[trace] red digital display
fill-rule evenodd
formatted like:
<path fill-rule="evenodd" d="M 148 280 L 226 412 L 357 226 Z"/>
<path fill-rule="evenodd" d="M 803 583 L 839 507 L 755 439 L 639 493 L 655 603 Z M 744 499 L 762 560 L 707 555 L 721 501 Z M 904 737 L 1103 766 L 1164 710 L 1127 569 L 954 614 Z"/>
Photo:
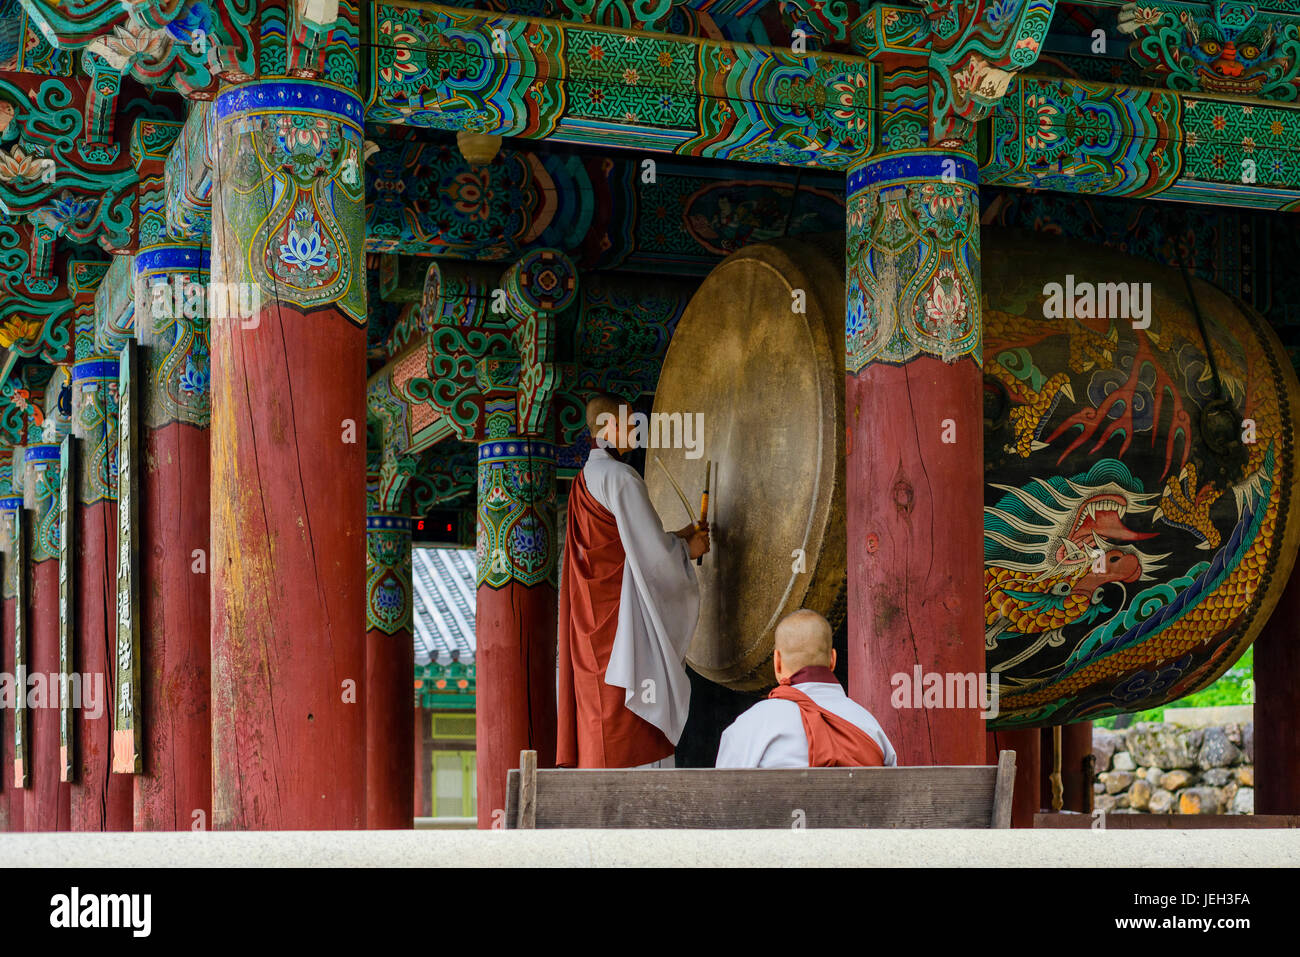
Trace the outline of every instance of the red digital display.
<path fill-rule="evenodd" d="M 451 509 L 437 510 L 420 517 L 414 517 L 411 521 L 413 540 L 431 544 L 442 544 L 455 545 L 459 544 L 459 531 L 462 525 L 459 511 Z"/>

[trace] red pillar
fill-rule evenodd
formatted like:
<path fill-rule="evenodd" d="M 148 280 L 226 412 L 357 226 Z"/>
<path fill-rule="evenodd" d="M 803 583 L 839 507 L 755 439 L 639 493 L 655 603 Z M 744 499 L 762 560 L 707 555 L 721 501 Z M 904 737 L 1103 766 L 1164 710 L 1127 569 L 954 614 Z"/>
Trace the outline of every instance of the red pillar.
<path fill-rule="evenodd" d="M 15 785 L 13 769 L 14 765 L 13 724 L 14 710 L 6 709 L 0 713 L 0 802 L 0 832 L 22 831 L 22 791 Z M 6 597 L 3 603 L 3 646 L 0 650 L 0 670 L 7 674 L 13 675 L 13 623 L 14 599 Z M 10 560 L 7 554 L 4 559 L 6 565 Z"/>
<path fill-rule="evenodd" d="M 0 452 L 4 457 L 0 460 L 0 519 L 3 523 L 3 645 L 0 649 L 0 671 L 10 675 L 16 674 L 14 636 L 17 593 L 20 577 L 17 573 L 20 550 L 14 541 L 18 513 L 22 511 L 22 497 L 12 495 L 11 449 L 3 448 Z M 23 831 L 24 791 L 15 783 L 14 754 L 14 723 L 17 712 L 10 707 L 0 711 L 0 779 L 0 829 L 11 832 Z"/>
<path fill-rule="evenodd" d="M 25 449 L 27 499 L 35 504 L 29 513 L 31 523 L 29 568 L 28 674 L 48 677 L 59 673 L 59 617 L 58 506 L 59 446 L 55 444 L 32 444 Z M 27 831 L 65 831 L 70 829 L 70 784 L 60 781 L 59 703 L 57 682 L 52 689 L 47 682 L 45 700 L 28 709 L 30 784 L 24 795 L 24 826 Z"/>
<path fill-rule="evenodd" d="M 73 372 L 74 431 L 82 439 L 76 472 L 78 506 L 75 544 L 75 631 L 73 644 L 75 667 L 85 681 L 96 681 L 102 695 L 98 714 L 83 707 L 76 715 L 76 776 L 71 787 L 71 829 L 77 831 L 128 831 L 132 829 L 133 786 L 131 776 L 111 773 L 116 628 L 117 492 L 115 483 L 118 362 L 115 357 L 97 356 L 76 362 Z"/>
<path fill-rule="evenodd" d="M 364 443 L 364 333 L 338 317 L 309 316 L 284 307 L 265 310 L 258 329 L 241 331 L 217 322 L 213 338 L 213 428 L 211 562 L 213 720 L 213 822 L 217 829 L 357 829 L 364 824 L 364 697 L 364 445 L 340 444 L 342 422 L 356 422 Z"/>
<path fill-rule="evenodd" d="M 507 770 L 517 767 L 520 750 L 537 750 L 539 767 L 554 767 L 556 732 L 556 661 L 557 617 L 555 518 L 555 447 L 552 443 L 530 439 L 498 438 L 479 444 L 476 631 L 477 696 L 476 749 L 479 828 L 503 827 Z"/>
<path fill-rule="evenodd" d="M 1289 582 L 1267 623 L 1254 644 L 1254 678 L 1256 687 L 1254 717 L 1255 814 L 1300 814 L 1300 640 L 1297 636 L 1297 623 L 1300 619 L 1300 561 L 1290 571 Z"/>
<path fill-rule="evenodd" d="M 77 744 L 77 778 L 72 787 L 72 829 L 79 831 L 128 831 L 133 829 L 133 795 L 132 776 L 110 773 L 113 714 L 114 651 L 116 636 L 115 596 L 116 510 L 112 502 L 81 506 L 78 525 L 77 623 L 76 650 L 79 671 L 90 680 L 101 681 L 104 695 L 102 713 L 93 716 L 83 709 L 78 722 L 80 733 Z"/>
<path fill-rule="evenodd" d="M 207 431 L 185 422 L 174 422 L 160 428 L 145 429 L 142 438 L 144 468 L 141 477 L 141 613 L 146 652 L 142 661 L 144 722 L 146 739 L 143 773 L 135 777 L 136 830 L 210 829 L 212 804 L 209 576 L 207 572 L 210 516 L 208 494 L 209 452 Z"/>
<path fill-rule="evenodd" d="M 134 259 L 137 285 L 144 295 L 136 310 L 136 334 L 149 348 L 138 350 L 137 420 L 140 460 L 138 467 L 141 676 L 144 742 L 141 773 L 134 777 L 136 830 L 205 830 L 212 827 L 212 718 L 211 703 L 209 433 L 211 403 L 208 387 L 208 320 L 201 314 L 170 309 L 144 320 L 154 299 L 152 285 L 208 288 L 208 251 L 192 245 L 169 243 L 141 250 Z"/>
<path fill-rule="evenodd" d="M 846 359 L 849 694 L 877 716 L 896 749 L 901 765 L 978 764 L 986 760 L 985 732 L 977 695 L 927 706 L 919 693 L 932 674 L 941 682 L 983 674 L 983 437 L 977 181 L 975 164 L 960 152 L 920 151 L 869 159 L 849 172 Z"/>
<path fill-rule="evenodd" d="M 355 92 L 307 79 L 266 79 L 224 89 L 216 98 L 218 164 L 214 171 L 212 278 L 218 288 L 256 292 L 258 304 L 246 320 L 238 314 L 212 317 L 211 529 L 213 822 L 216 829 L 360 829 L 365 821 L 365 471 L 366 467 L 364 222 L 361 105 Z"/>
<path fill-rule="evenodd" d="M 1024 729 L 1010 729 L 987 733 L 987 752 L 985 764 L 996 764 L 999 752 L 1003 750 L 1011 750 L 1016 752 L 1016 773 L 1013 795 L 1012 826 L 1019 828 L 1033 828 L 1034 815 L 1042 808 L 1040 797 L 1040 730 L 1036 728 Z"/>
<path fill-rule="evenodd" d="M 367 557 L 366 710 L 366 827 L 371 828 L 399 829 L 412 828 L 411 802 L 415 787 L 415 774 L 412 712 L 414 708 L 414 654 L 412 624 L 411 516 L 403 512 L 382 511 L 378 505 L 366 517 Z M 385 482 L 380 479 L 380 496 L 384 496 Z"/>

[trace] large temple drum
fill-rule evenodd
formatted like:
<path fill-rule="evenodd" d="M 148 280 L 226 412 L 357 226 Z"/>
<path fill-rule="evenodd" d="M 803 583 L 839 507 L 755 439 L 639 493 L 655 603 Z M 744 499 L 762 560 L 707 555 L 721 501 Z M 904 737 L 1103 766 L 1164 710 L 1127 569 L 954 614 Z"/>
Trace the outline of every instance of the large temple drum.
<path fill-rule="evenodd" d="M 702 415 L 702 439 L 696 448 L 648 448 L 645 475 L 651 499 L 668 528 L 684 526 L 691 520 L 669 474 L 698 513 L 708 459 L 714 467 L 709 509 L 713 548 L 700 565 L 701 614 L 686 662 L 701 675 L 734 690 L 755 690 L 775 685 L 771 664 L 775 624 L 787 613 L 806 606 L 843 621 L 845 573 L 844 422 L 844 280 L 841 235 L 822 243 L 805 240 L 751 246 L 728 257 L 708 275 L 682 316 L 667 353 L 655 395 L 654 415 Z"/>

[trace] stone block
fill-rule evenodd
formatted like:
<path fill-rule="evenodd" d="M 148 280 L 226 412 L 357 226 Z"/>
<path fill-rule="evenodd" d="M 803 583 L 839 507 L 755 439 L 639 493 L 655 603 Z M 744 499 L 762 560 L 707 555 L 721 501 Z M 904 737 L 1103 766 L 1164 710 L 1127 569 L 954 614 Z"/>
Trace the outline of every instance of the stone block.
<path fill-rule="evenodd" d="M 1161 788 L 1156 788 L 1152 793 L 1148 801 L 1148 805 L 1147 810 L 1151 813 L 1163 814 L 1170 813 L 1175 803 L 1174 795 L 1170 792 Z"/>
<path fill-rule="evenodd" d="M 1130 771 L 1110 771 L 1099 776 L 1107 794 L 1116 794 L 1128 788 L 1136 778 Z"/>
<path fill-rule="evenodd" d="M 1221 812 L 1222 806 L 1222 794 L 1218 788 L 1199 786 L 1183 789 L 1178 796 L 1178 814 L 1216 814 Z"/>
<path fill-rule="evenodd" d="M 1144 766 L 1158 766 L 1166 769 L 1195 768 L 1199 744 L 1195 746 L 1188 742 L 1192 732 L 1180 732 L 1171 725 L 1142 722 L 1126 734 L 1125 744 L 1137 764 Z"/>
<path fill-rule="evenodd" d="M 1240 749 L 1230 741 L 1222 728 L 1209 728 L 1204 730 L 1203 739 L 1197 757 L 1197 763 L 1202 769 L 1225 768 L 1238 762 L 1241 755 Z"/>
<path fill-rule="evenodd" d="M 1232 813 L 1249 814 L 1254 814 L 1254 789 L 1247 787 L 1241 787 L 1234 796 L 1231 807 Z"/>

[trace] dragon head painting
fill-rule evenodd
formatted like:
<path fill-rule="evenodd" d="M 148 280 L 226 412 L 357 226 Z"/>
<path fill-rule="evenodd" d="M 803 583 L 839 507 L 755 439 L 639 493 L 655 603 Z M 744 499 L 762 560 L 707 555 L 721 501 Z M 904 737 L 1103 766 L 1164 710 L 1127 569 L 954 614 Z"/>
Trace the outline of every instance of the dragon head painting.
<path fill-rule="evenodd" d="M 1155 533 L 1134 531 L 1125 522 L 1126 517 L 1153 511 L 1152 494 L 1142 492 L 1123 463 L 1109 459 L 1097 463 L 1087 473 L 1069 478 L 1032 479 L 1025 487 L 1002 486 L 1005 496 L 985 511 L 986 643 L 991 650 L 1004 642 L 1033 636 L 1039 645 L 1060 639 L 1065 628 L 1091 624 L 1114 610 L 1115 598 L 1126 593 L 1123 586 L 1150 578 L 1163 555 L 1147 555 L 1136 543 L 1157 537 Z"/>

